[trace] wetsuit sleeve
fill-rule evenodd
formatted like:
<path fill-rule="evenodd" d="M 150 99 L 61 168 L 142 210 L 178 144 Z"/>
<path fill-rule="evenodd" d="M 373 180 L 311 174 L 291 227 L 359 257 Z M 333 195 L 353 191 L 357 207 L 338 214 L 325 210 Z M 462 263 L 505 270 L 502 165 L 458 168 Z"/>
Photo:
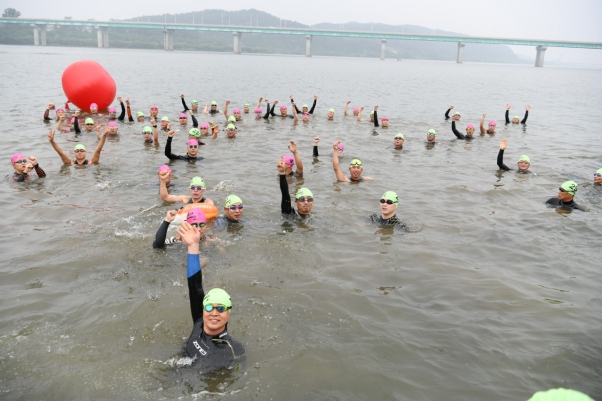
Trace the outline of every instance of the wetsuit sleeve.
<path fill-rule="evenodd" d="M 25 178 L 27 174 L 24 171 L 23 173 L 19 175 L 19 176 L 16 180 L 16 182 L 24 182 Z"/>
<path fill-rule="evenodd" d="M 118 118 L 119 121 L 124 121 L 125 115 L 125 107 L 123 102 L 120 102 L 121 112 Z"/>
<path fill-rule="evenodd" d="M 202 302 L 205 294 L 204 293 L 202 282 L 202 273 L 199 254 L 188 254 L 187 261 L 187 276 L 189 292 L 189 296 L 192 318 L 195 323 L 202 318 Z"/>
<path fill-rule="evenodd" d="M 34 167 L 36 174 L 37 174 L 39 178 L 45 178 L 46 176 L 46 175 L 43 169 L 38 164 Z"/>
<path fill-rule="evenodd" d="M 165 151 L 165 156 L 169 158 L 170 160 L 174 160 L 177 159 L 177 155 L 175 155 L 171 153 L 171 149 L 172 137 L 168 137 L 166 142 Z"/>
<path fill-rule="evenodd" d="M 126 109 L 127 109 L 128 121 L 130 122 L 134 122 L 134 120 L 132 116 L 130 106 L 128 105 Z"/>
<path fill-rule="evenodd" d="M 46 109 L 45 113 L 44 114 L 44 118 L 43 116 L 44 121 L 50 121 L 49 114 L 49 109 Z"/>
<path fill-rule="evenodd" d="M 263 117 L 264 119 L 268 119 L 269 118 L 270 110 L 270 106 L 268 102 L 267 104 L 267 109 L 266 113 Z"/>
<path fill-rule="evenodd" d="M 280 175 L 280 187 L 282 196 L 281 207 L 281 212 L 284 214 L 292 214 L 293 212 L 291 205 L 291 200 L 288 188 L 288 184 L 286 179 L 286 175 Z"/>
<path fill-rule="evenodd" d="M 167 234 L 167 233 L 170 223 L 164 220 L 161 225 L 156 234 L 155 239 L 153 242 L 153 248 L 164 248 L 165 246 L 165 242 Z"/>
<path fill-rule="evenodd" d="M 198 128 L 199 125 L 197 120 L 193 114 L 191 114 L 192 122 L 193 122 L 193 126 L 194 128 Z"/>
<path fill-rule="evenodd" d="M 504 150 L 500 148 L 497 159 L 497 164 L 500 169 L 505 171 L 509 171 L 510 170 L 503 162 L 503 158 Z"/>
<path fill-rule="evenodd" d="M 271 110 L 270 109 L 270 114 L 271 116 L 275 116 L 276 115 L 274 111 L 276 104 L 273 104 Z"/>
<path fill-rule="evenodd" d="M 189 110 L 188 106 L 187 106 L 184 98 L 182 97 L 181 99 L 183 107 L 184 107 L 184 111 L 187 112 Z"/>
<path fill-rule="evenodd" d="M 379 127 L 378 117 L 377 114 L 377 110 L 374 110 L 374 127 Z"/>
<path fill-rule="evenodd" d="M 293 106 L 298 114 L 302 112 L 297 108 L 296 104 L 294 105 Z M 294 101 L 295 100 L 291 99 L 291 103 L 294 103 Z"/>
<path fill-rule="evenodd" d="M 318 146 L 316 145 L 314 145 L 313 150 L 313 157 L 317 157 L 319 156 L 318 151 Z"/>
<path fill-rule="evenodd" d="M 456 129 L 455 121 L 452 121 L 452 130 L 455 135 L 458 139 L 465 139 L 466 136 L 460 132 Z"/>
<path fill-rule="evenodd" d="M 527 110 L 526 109 L 525 114 L 523 120 L 522 119 L 521 124 L 526 124 L 527 118 L 528 120 L 528 115 L 529 111 Z"/>
<path fill-rule="evenodd" d="M 74 120 L 74 129 L 77 135 L 81 133 L 81 128 L 80 130 L 79 124 L 78 117 L 75 117 Z"/>
<path fill-rule="evenodd" d="M 317 101 L 315 98 L 312 106 L 312 107 L 309 112 L 309 114 L 313 114 L 315 108 L 317 103 Z"/>
<path fill-rule="evenodd" d="M 508 124 L 510 123 L 509 116 L 509 110 L 507 109 L 505 113 L 505 123 Z"/>
<path fill-rule="evenodd" d="M 445 114 L 445 119 L 449 119 L 450 117 L 449 118 L 449 113 L 451 110 L 452 109 L 447 109 L 446 113 Z"/>

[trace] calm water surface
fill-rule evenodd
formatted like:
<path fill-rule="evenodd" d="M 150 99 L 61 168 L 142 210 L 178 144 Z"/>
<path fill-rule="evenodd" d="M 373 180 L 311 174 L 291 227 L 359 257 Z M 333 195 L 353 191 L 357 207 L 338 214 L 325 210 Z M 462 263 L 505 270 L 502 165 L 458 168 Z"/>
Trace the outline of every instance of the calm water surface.
<path fill-rule="evenodd" d="M 127 50 L 0 46 L 2 148 L 5 176 L 12 174 L 11 153 L 35 154 L 49 177 L 22 184 L 1 181 L 0 390 L 3 400 L 127 399 L 290 400 L 526 400 L 537 390 L 566 386 L 602 398 L 602 311 L 600 271 L 602 189 L 592 185 L 592 173 L 602 166 L 600 127 L 602 71 L 521 66 L 362 59 L 292 57 Z M 187 297 L 184 246 L 153 251 L 151 242 L 170 205 L 159 200 L 156 169 L 167 160 L 161 150 L 142 145 L 141 124 L 121 125 L 119 139 L 106 141 L 100 165 L 83 168 L 64 167 L 48 142 L 42 116 L 47 102 L 62 102 L 61 75 L 67 65 L 81 59 L 97 60 L 113 75 L 120 96 L 131 97 L 134 112 L 158 103 L 161 114 L 176 120 L 181 108 L 179 94 L 206 103 L 231 99 L 233 108 L 262 97 L 288 104 L 291 92 L 300 105 L 320 96 L 310 124 L 245 119 L 235 140 L 221 136 L 200 150 L 205 160 L 194 165 L 174 161 L 175 194 L 186 194 L 189 178 L 201 174 L 208 186 L 207 194 L 221 208 L 228 193 L 243 197 L 247 222 L 241 231 L 217 233 L 222 243 L 201 250 L 210 262 L 204 266 L 205 288 L 223 287 L 234 296 L 230 333 L 247 346 L 247 361 L 236 370 L 207 375 L 180 366 L 180 347 L 192 328 Z M 306 185 L 315 195 L 312 220 L 299 224 L 282 220 L 275 164 L 291 139 L 297 141 L 305 166 L 305 178 L 292 181 L 291 192 Z M 478 124 L 482 113 L 498 121 L 498 134 L 468 143 L 456 140 L 442 115 L 451 103 L 462 113 L 461 132 L 468 123 Z M 335 182 L 329 149 L 337 138 L 345 143 L 344 165 L 357 156 L 373 181 L 355 185 Z M 401 195 L 398 212 L 413 232 L 392 231 L 370 225 L 367 216 L 379 211 L 378 198 L 389 189 Z M 543 205 L 567 178 L 580 183 L 576 201 L 589 209 L 586 213 L 559 214 Z M 390 116 L 390 128 L 373 131 L 369 123 L 342 116 L 346 100 L 370 110 L 379 104 L 379 116 Z M 531 156 L 531 176 L 497 172 L 496 158 L 501 138 L 507 138 L 506 163 L 513 168 L 521 153 Z M 527 128 L 503 126 L 505 103 L 512 103 L 511 115 L 523 115 L 525 104 L 532 106 Z M 77 140 L 93 150 L 97 141 L 90 135 L 57 134 L 57 143 L 69 152 Z M 186 131 L 180 128 L 174 139 L 173 153 L 184 154 Z M 407 136 L 403 152 L 392 150 L 393 135 L 401 131 Z M 436 128 L 438 146 L 424 149 L 427 129 Z M 320 135 L 320 158 L 311 158 L 313 136 Z M 330 107 L 337 109 L 334 123 L 325 120 Z"/>

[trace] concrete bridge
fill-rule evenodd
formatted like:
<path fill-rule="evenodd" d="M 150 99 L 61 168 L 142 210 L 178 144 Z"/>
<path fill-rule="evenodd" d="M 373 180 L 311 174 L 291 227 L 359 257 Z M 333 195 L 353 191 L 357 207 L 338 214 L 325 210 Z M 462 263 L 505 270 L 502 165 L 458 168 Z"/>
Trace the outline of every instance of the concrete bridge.
<path fill-rule="evenodd" d="M 289 28 L 188 24 L 111 21 L 94 21 L 8 18 L 0 18 L 0 23 L 28 24 L 33 27 L 35 45 L 46 46 L 46 32 L 47 26 L 68 26 L 91 27 L 97 30 L 98 48 L 109 48 L 109 28 L 116 28 L 161 29 L 164 34 L 164 49 L 170 51 L 174 49 L 174 34 L 176 30 L 196 31 L 233 32 L 233 53 L 242 54 L 242 37 L 244 33 L 279 34 L 300 35 L 305 36 L 306 44 L 306 56 L 311 57 L 312 36 L 371 38 L 381 40 L 381 60 L 385 60 L 386 40 L 407 40 L 453 42 L 458 43 L 457 63 L 463 63 L 464 49 L 467 43 L 476 43 L 533 46 L 536 50 L 535 67 L 543 67 L 545 52 L 548 47 L 580 48 L 585 49 L 602 49 L 602 42 L 585 42 L 563 41 L 531 39 L 520 39 L 485 37 L 437 35 L 413 34 L 381 32 L 340 31 L 305 28 Z"/>

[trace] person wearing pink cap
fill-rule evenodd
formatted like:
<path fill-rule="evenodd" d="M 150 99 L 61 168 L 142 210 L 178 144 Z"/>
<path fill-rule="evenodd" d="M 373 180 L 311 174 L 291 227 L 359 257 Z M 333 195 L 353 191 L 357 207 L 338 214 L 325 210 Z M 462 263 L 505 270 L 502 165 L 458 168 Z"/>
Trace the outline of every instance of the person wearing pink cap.
<path fill-rule="evenodd" d="M 185 160 L 189 162 L 195 162 L 204 158 L 200 157 L 197 157 L 200 144 L 198 140 L 192 139 L 188 140 L 187 145 L 187 153 L 185 156 L 173 154 L 171 151 L 171 146 L 173 137 L 175 134 L 175 130 L 169 131 L 167 140 L 165 148 L 165 156 L 172 160 Z"/>
<path fill-rule="evenodd" d="M 300 156 L 297 150 L 296 142 L 290 141 L 288 148 L 294 156 L 288 155 L 280 156 L 285 165 L 285 172 L 287 176 L 292 176 L 294 175 L 298 177 L 302 177 L 303 173 L 303 164 Z M 295 172 L 292 171 L 292 169 L 295 164 L 297 165 Z"/>
<path fill-rule="evenodd" d="M 171 181 L 173 178 L 173 173 L 171 169 L 168 165 L 163 165 L 159 167 L 158 172 L 158 178 L 160 185 L 161 183 L 161 176 L 162 174 L 165 176 L 165 184 L 166 188 L 170 186 L 171 186 Z M 163 174 L 165 171 L 166 174 Z"/>
<path fill-rule="evenodd" d="M 96 103 L 92 103 L 89 108 L 90 115 L 91 114 L 97 114 L 98 112 L 98 105 Z"/>
<path fill-rule="evenodd" d="M 389 124 L 389 118 L 387 116 L 383 116 L 381 119 L 381 124 L 382 128 L 387 128 Z"/>
<path fill-rule="evenodd" d="M 351 102 L 352 101 L 348 100 L 345 106 L 344 111 L 344 115 L 347 116 L 348 114 L 348 106 Z M 356 116 L 356 118 L 359 114 L 360 110 L 358 107 L 354 107 L 356 108 L 353 108 L 353 116 Z"/>
<path fill-rule="evenodd" d="M 55 103 L 48 103 L 47 108 L 45 111 L 43 119 L 45 121 L 50 121 L 51 119 L 49 116 L 50 110 L 55 110 Z M 55 111 L 57 120 L 59 119 L 60 115 L 64 114 L 64 110 L 63 108 L 59 108 Z"/>
<path fill-rule="evenodd" d="M 205 136 L 209 135 L 209 126 L 210 125 L 202 123 L 204 124 L 200 124 L 199 128 L 201 135 L 201 136 Z"/>
<path fill-rule="evenodd" d="M 165 245 L 172 245 L 176 243 L 182 242 L 182 238 L 179 236 L 173 236 L 167 239 L 168 228 L 175 218 L 177 214 L 177 210 L 169 210 L 157 232 L 153 244 L 153 248 L 158 249 L 165 248 Z M 201 233 L 199 242 L 202 242 L 205 237 L 205 233 L 207 226 L 207 220 L 204 212 L 200 209 L 192 209 L 187 215 L 186 222 L 192 226 L 197 228 L 197 230 Z"/>
<path fill-rule="evenodd" d="M 239 108 L 235 108 L 233 111 L 233 115 L 235 118 L 237 123 L 238 122 L 242 122 L 241 110 Z M 228 112 L 228 107 L 231 102 L 229 101 L 231 100 L 226 100 L 224 110 L 224 115 L 227 121 L 228 119 L 229 121 L 230 115 Z"/>
<path fill-rule="evenodd" d="M 159 173 L 160 181 L 160 196 L 163 201 L 168 202 L 182 202 L 186 204 L 203 203 L 210 205 L 214 205 L 214 201 L 204 197 L 205 191 L 205 184 L 201 177 L 193 177 L 189 185 L 190 195 L 170 195 L 167 190 L 168 171 L 162 171 Z"/>
<path fill-rule="evenodd" d="M 69 121 L 63 110 L 60 114 L 57 114 L 57 123 L 55 127 L 55 130 L 65 133 L 70 133 L 72 126 L 77 134 L 81 132 L 77 123 L 77 118 L 80 112 L 78 111 L 74 112 L 72 115 L 73 126 Z M 58 111 L 63 109 L 59 109 Z"/>
<path fill-rule="evenodd" d="M 118 124 L 114 121 L 110 121 L 108 124 L 109 134 L 112 135 L 116 135 L 118 132 Z"/>
<path fill-rule="evenodd" d="M 186 126 L 188 121 L 188 116 L 185 114 L 187 113 L 180 113 L 179 117 L 178 118 L 180 126 Z"/>
<path fill-rule="evenodd" d="M 350 174 L 349 178 L 344 175 L 340 167 L 339 158 L 339 153 L 338 149 L 341 141 L 335 141 L 333 144 L 333 167 L 337 180 L 337 181 L 348 182 L 360 182 L 366 180 L 372 180 L 372 177 L 361 177 L 363 170 L 362 162 L 358 159 L 353 159 L 350 164 L 349 170 Z"/>
<path fill-rule="evenodd" d="M 150 108 L 150 117 L 154 117 L 156 120 L 159 112 L 159 110 L 158 106 L 154 105 L 153 104 Z"/>
<path fill-rule="evenodd" d="M 496 121 L 494 120 L 489 121 L 487 130 L 484 127 L 484 122 L 486 117 L 486 113 L 483 113 L 482 118 L 480 122 L 480 131 L 482 136 L 486 133 L 492 135 L 495 133 L 496 125 Z"/>
<path fill-rule="evenodd" d="M 294 116 L 292 115 L 288 115 L 288 109 L 286 105 L 283 105 L 279 107 L 280 113 L 280 117 L 290 118 L 294 118 Z M 279 101 L 275 101 L 273 106 L 272 108 L 272 112 L 273 110 L 278 102 Z"/>
<path fill-rule="evenodd" d="M 59 155 L 64 164 L 71 165 L 84 165 L 99 163 L 101 151 L 106 141 L 106 139 L 109 134 L 109 129 L 106 128 L 90 160 L 86 159 L 87 152 L 85 146 L 81 144 L 76 145 L 74 149 L 75 159 L 71 159 L 54 140 L 55 130 L 50 130 L 47 136 L 49 141 L 55 150 Z"/>
<path fill-rule="evenodd" d="M 258 107 L 254 109 L 255 119 L 258 120 L 262 118 L 262 113 L 263 115 L 262 109 L 259 107 Z"/>
<path fill-rule="evenodd" d="M 111 120 L 115 120 L 117 118 L 116 109 L 113 107 L 109 107 L 108 110 L 109 119 Z"/>
<path fill-rule="evenodd" d="M 372 115 L 373 117 L 374 127 L 379 127 L 379 124 L 377 112 L 379 106 L 377 104 L 375 107 L 374 105 L 374 110 Z M 383 118 L 382 116 L 382 127 L 384 128 L 388 127 L 389 121 L 388 117 L 384 116 Z"/>
<path fill-rule="evenodd" d="M 473 136 L 475 129 L 474 125 L 469 123 L 466 127 L 466 135 L 463 134 L 456 129 L 456 121 L 452 121 L 452 131 L 458 139 L 465 140 L 470 140 L 474 139 Z"/>
<path fill-rule="evenodd" d="M 29 173 L 34 170 L 39 178 L 47 177 L 43 169 L 39 165 L 35 156 L 30 155 L 27 160 L 23 154 L 17 153 L 12 155 L 11 159 L 11 163 L 14 170 L 14 173 L 10 180 L 16 182 L 22 182 L 31 178 Z"/>

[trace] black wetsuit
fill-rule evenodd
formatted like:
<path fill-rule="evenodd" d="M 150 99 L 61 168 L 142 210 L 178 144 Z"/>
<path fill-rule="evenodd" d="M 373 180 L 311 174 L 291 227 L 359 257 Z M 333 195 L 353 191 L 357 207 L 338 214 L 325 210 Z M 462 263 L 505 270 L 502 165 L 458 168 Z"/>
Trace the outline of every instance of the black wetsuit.
<path fill-rule="evenodd" d="M 276 105 L 274 104 L 271 109 L 269 113 L 270 115 L 274 117 L 277 116 L 284 118 L 294 118 L 294 115 L 286 114 L 288 115 L 283 116 L 280 114 L 276 114 L 274 111 Z M 267 116 L 267 113 L 266 114 Z"/>
<path fill-rule="evenodd" d="M 557 198 L 551 198 L 546 201 L 546 204 L 551 206 L 558 207 L 563 207 L 575 210 L 580 210 L 585 212 L 585 209 L 576 203 L 572 200 L 569 202 L 564 202 L 560 200 Z"/>
<path fill-rule="evenodd" d="M 317 103 L 317 101 L 315 98 L 313 104 L 311 108 L 308 112 L 309 114 L 313 114 L 315 108 Z M 300 114 L 302 113 L 302 110 L 299 110 L 295 105 L 292 107 L 295 107 L 297 113 Z M 295 100 L 291 99 L 291 103 L 295 102 L 293 101 Z"/>
<path fill-rule="evenodd" d="M 282 198 L 281 203 L 281 213 L 285 215 L 291 216 L 299 216 L 305 218 L 309 215 L 304 215 L 300 214 L 292 207 L 291 202 L 291 197 L 290 197 L 286 175 L 279 175 L 280 182 L 280 186 Z"/>
<path fill-rule="evenodd" d="M 380 225 L 385 226 L 406 227 L 405 223 L 399 219 L 396 215 L 393 216 L 388 219 L 383 219 L 382 216 L 376 215 L 378 214 L 373 214 L 370 218 L 372 222 L 378 223 Z"/>
<path fill-rule="evenodd" d="M 313 157 L 317 157 L 319 156 L 318 151 L 318 146 L 316 145 L 314 145 L 313 150 Z"/>
<path fill-rule="evenodd" d="M 270 104 L 268 102 L 267 104 L 267 108 L 266 113 L 263 117 L 264 119 L 268 119 L 270 117 L 270 113 L 273 117 L 275 114 L 273 112 L 273 106 L 271 110 L 270 108 Z"/>
<path fill-rule="evenodd" d="M 447 109 L 446 113 L 445 114 L 445 118 L 446 120 L 450 118 L 449 115 L 449 111 L 450 113 L 451 109 Z"/>
<path fill-rule="evenodd" d="M 500 170 L 508 171 L 512 170 L 503 163 L 503 160 L 504 150 L 500 148 L 497 159 L 497 164 Z M 518 173 L 523 174 L 528 174 L 531 172 L 527 170 L 527 171 L 524 172 L 518 171 Z"/>
<path fill-rule="evenodd" d="M 153 242 L 153 248 L 163 248 L 167 245 L 171 245 L 175 242 L 179 242 L 175 236 L 167 240 L 167 233 L 170 223 L 164 220 L 161 225 L 156 234 L 155 239 Z"/>
<path fill-rule="evenodd" d="M 13 176 L 13 181 L 18 182 L 23 182 L 27 177 L 28 173 L 22 172 L 24 173 L 19 174 L 15 172 Z M 34 169 L 36 173 L 39 178 L 43 178 L 47 177 L 43 169 L 37 164 L 34 168 Z"/>
<path fill-rule="evenodd" d="M 219 231 L 223 230 L 232 226 L 242 226 L 242 219 L 238 221 L 236 221 L 229 219 L 225 214 L 216 218 L 212 224 L 213 229 L 217 231 Z"/>
<path fill-rule="evenodd" d="M 187 105 L 184 98 L 181 98 L 182 104 L 184 108 L 184 112 L 186 112 L 190 110 Z M 192 112 L 195 113 L 194 109 Z M 198 113 L 198 108 L 197 111 Z"/>
<path fill-rule="evenodd" d="M 463 134 L 456 129 L 455 121 L 452 121 L 452 130 L 455 135 L 458 139 L 469 140 L 475 139 L 471 136 L 470 136 Z"/>
<path fill-rule="evenodd" d="M 378 117 L 377 114 L 377 110 L 374 110 L 374 115 L 373 113 L 374 121 L 374 127 L 379 127 Z"/>
<path fill-rule="evenodd" d="M 172 137 L 168 137 L 166 142 L 165 151 L 165 156 L 169 158 L 171 160 L 185 160 L 189 162 L 195 162 L 198 160 L 203 160 L 203 157 L 192 157 L 188 155 L 184 156 L 171 153 L 171 149 Z M 199 141 L 199 142 L 200 146 L 201 145 L 205 144 Z"/>
<path fill-rule="evenodd" d="M 74 164 L 72 165 L 88 165 L 88 159 L 85 159 L 83 163 L 81 163 L 81 164 L 76 161 L 78 160 L 74 160 Z"/>
<path fill-rule="evenodd" d="M 187 277 L 189 292 L 189 297 L 192 317 L 194 325 L 192 332 L 185 346 L 185 351 L 187 355 L 194 358 L 194 367 L 228 367 L 235 363 L 239 363 L 243 361 L 245 356 L 245 349 L 243 345 L 232 338 L 227 332 L 227 323 L 224 331 L 216 335 L 210 335 L 204 332 L 203 324 L 203 299 L 205 295 L 202 283 L 202 273 L 199 256 L 198 254 L 188 254 L 187 261 Z"/>
<path fill-rule="evenodd" d="M 511 122 L 509 118 L 509 110 L 506 110 L 505 114 L 505 118 L 506 124 L 510 124 Z M 526 110 L 525 113 L 524 117 L 522 121 L 519 122 L 522 124 L 526 124 L 526 122 L 528 118 L 528 110 Z"/>

